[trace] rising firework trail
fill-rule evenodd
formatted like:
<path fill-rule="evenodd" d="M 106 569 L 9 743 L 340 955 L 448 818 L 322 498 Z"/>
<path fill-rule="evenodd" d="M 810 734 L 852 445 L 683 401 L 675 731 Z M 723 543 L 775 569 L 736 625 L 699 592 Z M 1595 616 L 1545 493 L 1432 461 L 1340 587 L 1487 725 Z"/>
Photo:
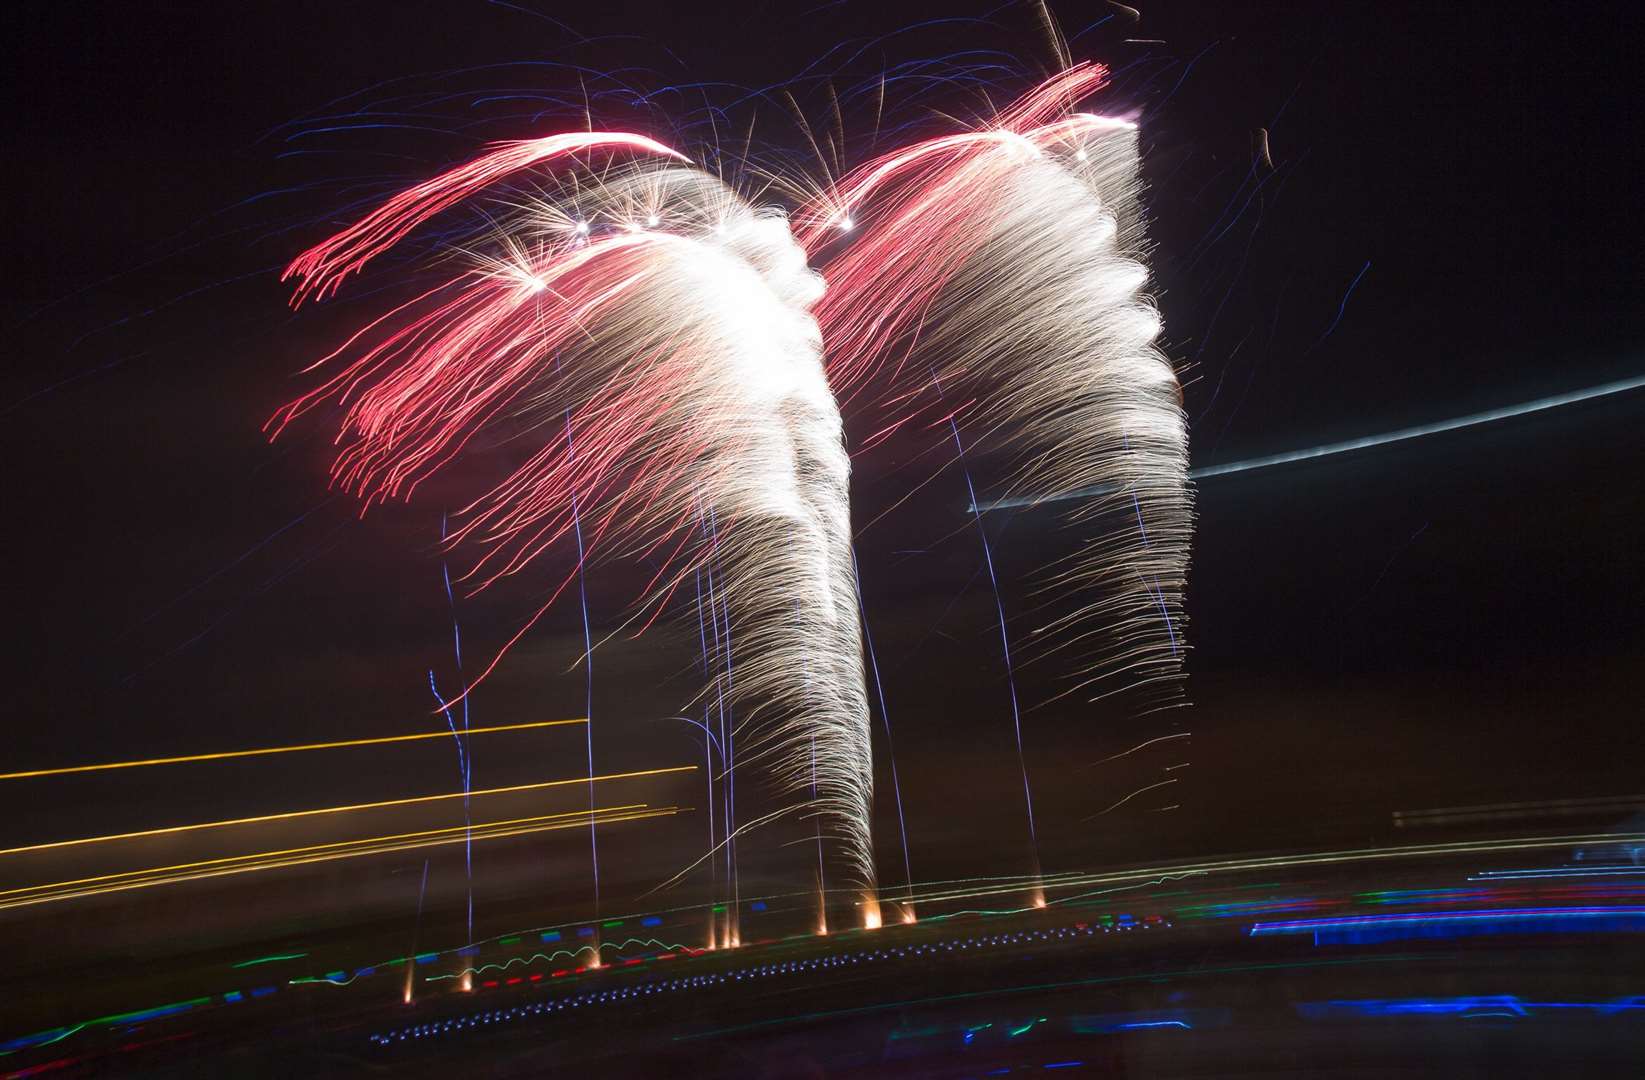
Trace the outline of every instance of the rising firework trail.
<path fill-rule="evenodd" d="M 601 915 L 597 824 L 593 814 L 595 799 L 593 732 L 593 648 L 586 582 L 586 554 L 577 494 L 574 490 L 571 494 L 572 520 L 577 562 L 577 577 L 584 650 L 581 660 L 585 676 L 585 744 L 589 783 L 591 879 L 592 883 L 593 918 L 597 924 Z M 569 410 L 565 417 L 567 457 L 572 457 L 575 453 L 572 419 Z M 591 965 L 597 968 L 601 959 L 597 935 Z"/>
<path fill-rule="evenodd" d="M 912 900 L 914 886 L 906 825 L 896 762 L 895 749 L 885 695 L 873 643 L 866 605 L 863 601 L 860 576 L 853 552 L 853 568 L 857 602 L 862 623 L 863 641 L 886 739 L 887 756 L 891 775 L 894 804 L 896 810 L 904 869 L 905 896 L 901 905 L 903 922 L 914 923 L 916 915 Z"/>
<path fill-rule="evenodd" d="M 629 625 L 650 626 L 699 568 L 711 572 L 707 618 L 715 648 L 703 700 L 725 698 L 725 795 L 734 792 L 731 766 L 752 770 L 797 808 L 809 802 L 812 739 L 816 747 L 816 811 L 847 878 L 861 891 L 865 922 L 879 921 L 869 827 L 872 795 L 869 724 L 851 560 L 848 479 L 840 416 L 823 369 L 819 328 L 810 311 L 824 291 L 780 212 L 754 208 L 711 175 L 656 159 L 682 156 L 642 136 L 595 132 L 510 144 L 408 190 L 291 263 L 297 302 L 334 293 L 342 280 L 432 217 L 524 168 L 550 164 L 559 169 L 535 195 L 515 191 L 509 215 L 486 253 L 365 326 L 309 370 L 341 363 L 335 373 L 270 419 L 272 435 L 325 402 L 343 407 L 332 482 L 370 504 L 410 496 L 474 445 L 529 445 L 528 457 L 500 482 L 476 492 L 454 517 L 450 545 L 480 552 L 457 582 L 473 593 L 532 566 L 547 551 L 581 544 L 575 567 L 490 663 L 466 680 L 464 698 L 595 560 L 643 561 L 660 567 L 641 590 Z M 583 162 L 594 153 L 613 160 L 598 172 Z M 727 820 L 728 844 L 745 828 Z"/>
<path fill-rule="evenodd" d="M 1028 767 L 1023 745 L 1020 703 L 1012 661 L 1007 619 L 986 527 L 980 512 L 974 509 L 973 514 L 979 537 L 984 563 L 994 601 L 999 631 L 1001 651 L 1013 725 L 1013 732 L 1024 794 L 1024 804 L 1031 864 L 1031 878 L 1034 883 L 1031 899 L 1035 906 L 1043 907 L 1045 903 L 1038 839 Z M 969 469 L 965 462 L 965 450 L 957 422 L 950 415 L 949 424 L 955 446 L 956 458 L 964 476 L 972 507 L 976 506 L 975 490 Z"/>
<path fill-rule="evenodd" d="M 461 688 L 463 723 L 460 735 L 451 710 L 436 686 L 434 671 L 428 673 L 430 689 L 448 723 L 456 745 L 460 780 L 464 794 L 463 805 L 467 839 L 465 846 L 465 868 L 467 888 L 467 926 L 469 942 L 473 940 L 473 883 L 471 793 L 472 787 L 472 749 L 469 737 L 471 726 L 466 682 Z M 442 580 L 452 620 L 454 658 L 459 679 L 464 680 L 460 629 L 448 561 L 441 559 Z M 441 541 L 447 538 L 448 516 L 441 514 Z M 585 716 L 585 731 L 590 722 Z"/>

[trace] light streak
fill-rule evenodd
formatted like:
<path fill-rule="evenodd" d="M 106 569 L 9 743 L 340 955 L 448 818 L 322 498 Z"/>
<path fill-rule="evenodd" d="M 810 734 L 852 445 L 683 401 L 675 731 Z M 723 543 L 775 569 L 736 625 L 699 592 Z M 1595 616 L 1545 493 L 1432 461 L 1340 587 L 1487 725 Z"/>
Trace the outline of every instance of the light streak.
<path fill-rule="evenodd" d="M 1179 863 L 1120 871 L 1080 872 L 1047 875 L 1044 880 L 1047 890 L 1063 893 L 1105 885 L 1116 886 L 1235 873 L 1461 855 L 1471 855 L 1567 848 L 1588 843 L 1645 843 L 1645 834 L 1589 833 L 1336 850 L 1285 855 L 1223 859 L 1193 863 Z M 930 883 L 914 897 L 917 903 L 928 904 L 1022 892 L 1026 877 L 1000 877 Z M 1076 897 L 1066 896 L 1051 903 L 1060 905 Z"/>
<path fill-rule="evenodd" d="M 540 139 L 501 144 L 490 153 L 397 194 L 359 222 L 299 256 L 286 269 L 281 280 L 298 279 L 293 307 L 311 294 L 319 299 L 336 290 L 348 274 L 358 272 L 369 260 L 395 244 L 418 225 L 483 188 L 525 168 L 580 151 L 627 150 L 669 156 L 685 162 L 685 156 L 644 136 L 619 132 L 590 132 L 555 135 Z"/>
<path fill-rule="evenodd" d="M 1313 347 L 1314 349 L 1333 333 L 1341 321 L 1345 313 L 1348 302 L 1360 282 L 1371 267 L 1371 262 L 1367 260 L 1349 285 L 1343 296 L 1335 317 Z"/>
<path fill-rule="evenodd" d="M 452 737 L 456 745 L 465 824 L 469 837 L 465 844 L 465 869 L 467 926 L 472 939 L 473 917 L 473 888 L 471 790 L 471 762 L 463 738 L 459 733 L 450 709 L 437 687 L 433 670 L 429 669 L 428 676 L 430 689 L 448 723 Z M 468 726 L 468 703 L 465 696 L 463 703 L 466 730 Z"/>
<path fill-rule="evenodd" d="M 422 873 L 410 952 L 405 959 L 406 971 L 403 992 L 403 1003 L 408 1005 L 412 1003 L 414 996 L 415 970 L 419 948 L 419 939 L 429 871 L 430 859 L 425 856 Z M 468 834 L 470 846 L 472 841 L 472 829 L 471 822 Z M 472 941 L 472 926 L 469 926 L 468 938 Z"/>
<path fill-rule="evenodd" d="M 1188 477 L 1198 480 L 1249 472 L 1374 448 L 1533 414 L 1587 401 L 1645 388 L 1645 374 L 1450 419 L 1307 448 L 1191 469 Z M 1111 488 L 1098 485 L 1063 493 L 1050 493 L 1039 496 L 1006 497 L 980 503 L 983 512 L 1031 507 L 1048 503 L 1093 498 L 1110 493 Z"/>
<path fill-rule="evenodd" d="M 465 797 L 464 792 L 448 792 L 429 795 L 342 806 L 283 812 L 265 815 L 184 825 L 29 845 L 0 850 L 0 856 L 4 856 L 90 844 L 188 832 L 200 830 L 287 820 L 315 816 L 429 803 Z M 586 776 L 567 779 L 501 787 L 472 792 L 476 796 L 496 795 L 588 783 Z M 604 775 L 595 779 L 602 781 L 632 779 L 697 770 L 695 764 Z"/>
<path fill-rule="evenodd" d="M 274 962 L 304 958 L 308 956 L 308 952 L 297 952 L 299 953 L 276 954 L 235 963 L 231 967 L 238 969 Z"/>
<path fill-rule="evenodd" d="M 604 949 L 619 953 L 635 945 L 650 946 L 672 952 L 698 955 L 706 951 L 683 944 L 671 944 L 656 938 L 642 938 L 630 937 L 619 943 L 605 942 L 581 946 L 574 950 L 557 950 L 551 953 L 536 952 L 526 957 L 514 957 L 500 963 L 490 963 L 470 967 L 461 972 L 427 976 L 426 981 L 433 982 L 508 970 L 517 965 L 528 967 L 539 961 L 553 963 L 563 958 L 574 960 L 585 953 L 596 958 Z M 599 967 L 599 963 L 590 963 L 589 968 Z"/>
<path fill-rule="evenodd" d="M 23 771 L 0 774 L 0 780 L 31 778 L 110 770 L 223 760 L 255 756 L 390 744 L 444 738 L 446 732 L 432 732 L 297 745 L 211 753 Z M 475 728 L 468 734 L 485 734 L 537 729 L 587 723 L 585 719 L 575 719 L 531 722 Z"/>
<path fill-rule="evenodd" d="M 1129 756 L 1151 745 L 1164 741 L 1191 736 L 1192 732 L 1179 732 L 1146 740 L 1127 750 L 1110 756 L 1091 763 L 1086 767 L 1094 767 Z"/>
<path fill-rule="evenodd" d="M 50 1029 L 44 1032 L 11 1040 L 0 1044 L 0 1054 L 9 1054 L 21 1049 L 37 1048 L 54 1044 L 75 1034 L 87 1027 L 90 1022 L 83 1022 L 74 1025 Z"/>
<path fill-rule="evenodd" d="M 712 949 L 718 947 L 719 935 L 715 906 L 719 898 L 718 863 L 713 856 L 717 849 L 719 833 L 715 830 L 714 771 L 711 751 L 719 748 L 710 726 L 712 706 L 706 699 L 703 704 L 703 720 L 700 724 L 688 717 L 682 717 L 686 722 L 700 726 L 704 733 L 704 767 L 706 776 L 707 800 L 708 840 L 703 859 L 708 865 L 710 886 L 708 905 L 707 948 Z M 693 570 L 699 631 L 699 651 L 702 676 L 707 681 L 710 671 L 710 654 L 707 642 L 703 585 L 703 578 L 711 569 L 707 567 L 698 567 Z M 720 749 L 720 760 L 723 768 L 725 760 L 724 752 Z"/>
<path fill-rule="evenodd" d="M 816 932 L 819 936 L 828 934 L 827 909 L 827 890 L 823 847 L 820 823 L 814 825 L 817 850 L 817 865 L 818 899 Z M 813 746 L 812 757 L 812 797 L 815 801 L 815 754 Z M 907 882 L 911 890 L 912 882 L 910 877 Z"/>
<path fill-rule="evenodd" d="M 0 910 L 211 878 L 466 842 L 468 830 L 464 825 L 448 828 L 219 858 L 24 887 L 0 890 Z M 496 839 L 583 827 L 586 811 L 483 823 L 476 839 Z M 648 808 L 643 803 L 627 807 L 615 807 L 600 811 L 607 822 L 633 821 L 669 816 L 680 812 L 678 807 Z"/>
<path fill-rule="evenodd" d="M 585 727 L 585 744 L 589 785 L 588 793 L 590 818 L 589 833 L 593 895 L 593 916 L 597 921 L 601 915 L 597 826 L 593 816 L 595 797 L 594 778 L 595 772 L 592 736 L 593 686 L 592 654 L 593 649 L 586 583 L 586 555 L 577 492 L 574 487 L 570 493 L 573 529 L 576 543 L 577 576 L 584 644 L 584 651 L 580 661 L 585 671 L 585 715 L 591 719 Z M 566 453 L 568 460 L 575 457 L 571 411 L 565 413 Z M 587 232 L 587 225 L 580 222 L 581 231 Z M 596 949 L 594 959 L 597 964 L 600 956 Z"/>
<path fill-rule="evenodd" d="M 1634 877 L 1645 875 L 1645 864 L 1632 866 L 1576 867 L 1498 871 L 1486 871 L 1469 877 L 1468 881 L 1502 881 L 1536 879 L 1562 879 L 1623 876 Z"/>
<path fill-rule="evenodd" d="M 883 686 L 876 658 L 866 605 L 863 600 L 860 576 L 853 548 L 852 558 L 853 576 L 865 651 L 868 658 L 876 696 L 879 703 L 893 785 L 893 792 L 905 871 L 906 894 L 902 907 L 903 922 L 910 923 L 915 922 L 915 909 L 912 903 L 913 880 L 907 833 L 896 763 L 894 746 Z M 822 883 L 821 845 L 819 832 L 819 884 Z M 827 932 L 825 919 L 820 932 Z"/>
<path fill-rule="evenodd" d="M 463 712 L 463 733 L 459 735 L 452 712 L 437 688 L 433 669 L 428 675 L 431 692 L 446 719 L 456 747 L 460 779 L 464 795 L 463 808 L 465 823 L 471 825 L 472 748 L 466 739 L 471 730 L 470 707 L 462 661 L 460 628 L 447 560 L 441 559 L 442 580 L 452 622 L 454 654 L 458 676 L 462 683 L 460 693 Z M 468 936 L 473 937 L 473 875 L 472 844 L 471 839 L 465 846 L 466 907 Z M 442 544 L 447 540 L 448 514 L 442 512 L 440 530 Z M 589 722 L 585 719 L 585 734 L 589 728 Z"/>
<path fill-rule="evenodd" d="M 431 830 L 425 830 L 357 840 L 340 841 L 238 856 L 228 856 L 162 867 L 105 874 L 46 885 L 16 887 L 0 891 L 0 897 L 76 885 L 101 882 L 208 866 L 224 865 L 289 855 L 397 841 L 415 837 L 444 836 L 464 832 L 468 826 L 452 826 Z M 487 823 L 486 826 L 507 827 L 525 823 L 576 817 L 580 820 L 585 811 L 578 810 L 534 817 Z M 627 812 L 646 808 L 645 803 L 609 808 L 613 812 Z"/>
<path fill-rule="evenodd" d="M 1139 788 L 1112 805 L 1085 820 L 1090 820 L 1095 817 L 1102 816 L 1124 805 L 1136 796 L 1153 789 L 1177 782 L 1175 777 Z"/>
<path fill-rule="evenodd" d="M 1645 808 L 1645 795 L 1627 795 L 1519 802 L 1392 812 L 1393 823 L 1397 828 L 1474 823 L 1493 820 L 1613 814 L 1619 816 Z"/>
<path fill-rule="evenodd" d="M 1635 996 L 1603 1001 L 1581 1002 L 1547 1002 L 1527 1001 L 1516 995 L 1490 995 L 1473 997 L 1360 1000 L 1336 1000 L 1319 1003 L 1300 1003 L 1296 1006 L 1302 1015 L 1311 1019 L 1327 1017 L 1334 1013 L 1349 1013 L 1366 1016 L 1454 1015 L 1466 1018 L 1484 1016 L 1502 1016 L 1525 1017 L 1537 1010 L 1558 1009 L 1586 1009 L 1604 1017 L 1645 1008 L 1645 999 Z"/>
<path fill-rule="evenodd" d="M 985 524 L 980 513 L 974 513 L 974 517 L 995 604 L 1002 653 L 1013 722 L 1013 729 L 1025 801 L 1025 807 L 1029 838 L 1032 875 L 1036 883 L 1031 895 L 1036 906 L 1045 906 L 1044 890 L 1037 884 L 1041 869 L 1029 776 L 1023 744 L 1020 709 L 1011 654 L 1006 618 Z M 975 491 L 965 459 L 965 452 L 957 422 L 950 416 L 949 421 L 957 456 L 972 504 L 976 504 Z"/>
<path fill-rule="evenodd" d="M 732 678 L 732 650 L 729 634 L 729 619 L 722 621 L 722 607 L 715 588 L 716 577 L 719 573 L 717 530 L 714 523 L 714 512 L 710 509 L 704 515 L 708 524 L 710 558 L 705 568 L 709 587 L 707 612 L 713 631 L 714 652 L 705 659 L 705 668 L 711 674 L 722 759 L 722 844 L 725 861 L 725 885 L 730 903 L 714 909 L 724 911 L 725 919 L 719 937 L 720 946 L 734 948 L 739 942 L 740 907 L 736 842 L 739 832 L 734 826 L 735 790 L 734 722 L 728 700 L 734 689 Z"/>
<path fill-rule="evenodd" d="M 1255 923 L 1250 930 L 1250 936 L 1312 934 L 1316 943 L 1339 942 L 1377 942 L 1415 937 L 1448 937 L 1495 933 L 1592 932 L 1599 929 L 1645 931 L 1645 907 L 1621 906 L 1571 907 L 1425 912 L 1394 915 L 1361 916 Z"/>

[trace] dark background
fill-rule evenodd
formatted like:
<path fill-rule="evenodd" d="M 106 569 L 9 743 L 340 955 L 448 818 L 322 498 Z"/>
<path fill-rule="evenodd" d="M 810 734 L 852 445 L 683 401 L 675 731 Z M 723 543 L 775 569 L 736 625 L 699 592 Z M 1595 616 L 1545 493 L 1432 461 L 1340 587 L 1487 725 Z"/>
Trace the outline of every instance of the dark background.
<path fill-rule="evenodd" d="M 368 290 L 293 317 L 277 268 L 353 211 L 493 140 L 579 126 L 585 86 L 599 118 L 705 144 L 710 101 L 800 167 L 817 166 L 775 87 L 821 117 L 827 78 L 841 90 L 851 150 L 868 153 L 872 124 L 848 90 L 922 56 L 985 65 L 995 103 L 1033 83 L 1052 57 L 1034 8 L 955 5 L 509 5 L 474 3 L 13 4 L 3 14 L 7 77 L 3 425 L 5 452 L 5 770 L 436 729 L 427 675 L 456 684 L 437 544 L 441 506 L 435 497 L 357 518 L 345 498 L 325 499 L 326 436 L 315 424 L 270 448 L 258 430 L 272 410 L 307 385 L 293 376 L 372 303 Z M 1115 67 L 1104 111 L 1140 114 L 1167 349 L 1183 369 L 1196 465 L 1221 462 L 1467 414 L 1645 372 L 1640 346 L 1638 10 L 1631 5 L 1161 3 L 1145 3 L 1140 24 L 1107 4 L 1056 5 L 1074 55 Z M 1039 708 L 1024 721 L 1048 867 L 1389 839 L 1391 810 L 1638 793 L 1645 390 L 1594 402 L 1326 461 L 1209 480 L 1202 486 L 1189 604 L 1191 739 L 1181 754 L 1086 768 L 1155 731 L 1109 709 Z M 915 509 L 861 537 L 864 586 L 893 724 L 915 877 L 1022 870 L 1021 810 L 992 610 L 958 472 L 947 471 Z M 456 778 L 449 743 L 100 778 L 0 782 L 6 844 L 441 790 Z M 701 748 L 670 715 L 694 690 L 687 629 L 664 629 L 595 654 L 596 747 L 601 770 L 696 761 Z M 579 623 L 569 606 L 554 613 L 473 699 L 476 725 L 583 715 Z M 583 747 L 575 729 L 475 741 L 475 787 L 578 774 Z M 994 526 L 1014 635 L 1032 632 L 1029 575 L 1062 543 L 1043 514 Z M 612 875 L 637 889 L 672 871 L 706 828 L 689 815 L 612 848 Z M 534 606 L 544 578 L 458 604 L 469 657 L 489 657 Z M 981 87 L 907 83 L 909 130 L 943 130 L 929 108 L 977 116 Z M 894 460 L 860 466 L 859 522 L 910 481 Z M 590 581 L 596 626 L 615 627 L 637 581 L 614 568 Z M 901 880 L 886 770 L 880 761 L 882 877 Z M 1188 760 L 1172 787 L 1089 822 L 1085 817 Z M 772 841 L 747 853 L 777 879 L 792 858 Z M 1056 675 L 1032 666 L 1021 675 L 1026 700 L 1046 699 Z M 617 70 L 656 98 L 642 105 L 599 74 Z M 552 859 L 580 858 L 570 839 L 543 841 Z"/>

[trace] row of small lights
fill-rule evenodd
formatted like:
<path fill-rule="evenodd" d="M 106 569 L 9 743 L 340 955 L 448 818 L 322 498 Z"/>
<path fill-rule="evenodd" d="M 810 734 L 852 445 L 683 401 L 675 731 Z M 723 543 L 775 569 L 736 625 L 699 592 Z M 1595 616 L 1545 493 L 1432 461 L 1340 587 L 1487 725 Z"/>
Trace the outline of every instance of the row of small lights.
<path fill-rule="evenodd" d="M 371 1042 L 380 1046 L 446 1034 L 567 1010 L 675 991 L 702 988 L 767 977 L 826 970 L 856 963 L 937 955 L 948 952 L 1055 941 L 1142 929 L 1170 928 L 1171 922 L 1159 916 L 1149 916 L 1145 921 L 1095 926 L 1082 922 L 1070 927 L 976 936 L 954 941 L 859 951 L 847 954 L 752 966 L 730 972 L 681 977 L 627 988 L 587 992 L 563 999 L 496 1009 L 443 1021 L 421 1024 L 369 1036 Z"/>

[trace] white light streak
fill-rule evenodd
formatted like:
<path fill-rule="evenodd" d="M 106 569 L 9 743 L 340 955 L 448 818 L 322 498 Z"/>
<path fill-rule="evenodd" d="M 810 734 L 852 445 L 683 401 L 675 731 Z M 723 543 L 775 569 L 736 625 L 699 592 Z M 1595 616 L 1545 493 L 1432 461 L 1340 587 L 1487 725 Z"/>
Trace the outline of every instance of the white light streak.
<path fill-rule="evenodd" d="M 1424 437 L 1501 421 L 1639 389 L 1645 387 L 1645 374 L 1450 419 L 1318 446 L 1214 465 L 1196 467 L 1187 474 L 1197 480 L 1248 472 L 1374 448 Z M 983 512 L 1030 507 L 1044 504 L 1087 499 L 1110 493 L 1111 489 L 1092 486 L 1058 494 L 1002 498 L 981 503 Z"/>

